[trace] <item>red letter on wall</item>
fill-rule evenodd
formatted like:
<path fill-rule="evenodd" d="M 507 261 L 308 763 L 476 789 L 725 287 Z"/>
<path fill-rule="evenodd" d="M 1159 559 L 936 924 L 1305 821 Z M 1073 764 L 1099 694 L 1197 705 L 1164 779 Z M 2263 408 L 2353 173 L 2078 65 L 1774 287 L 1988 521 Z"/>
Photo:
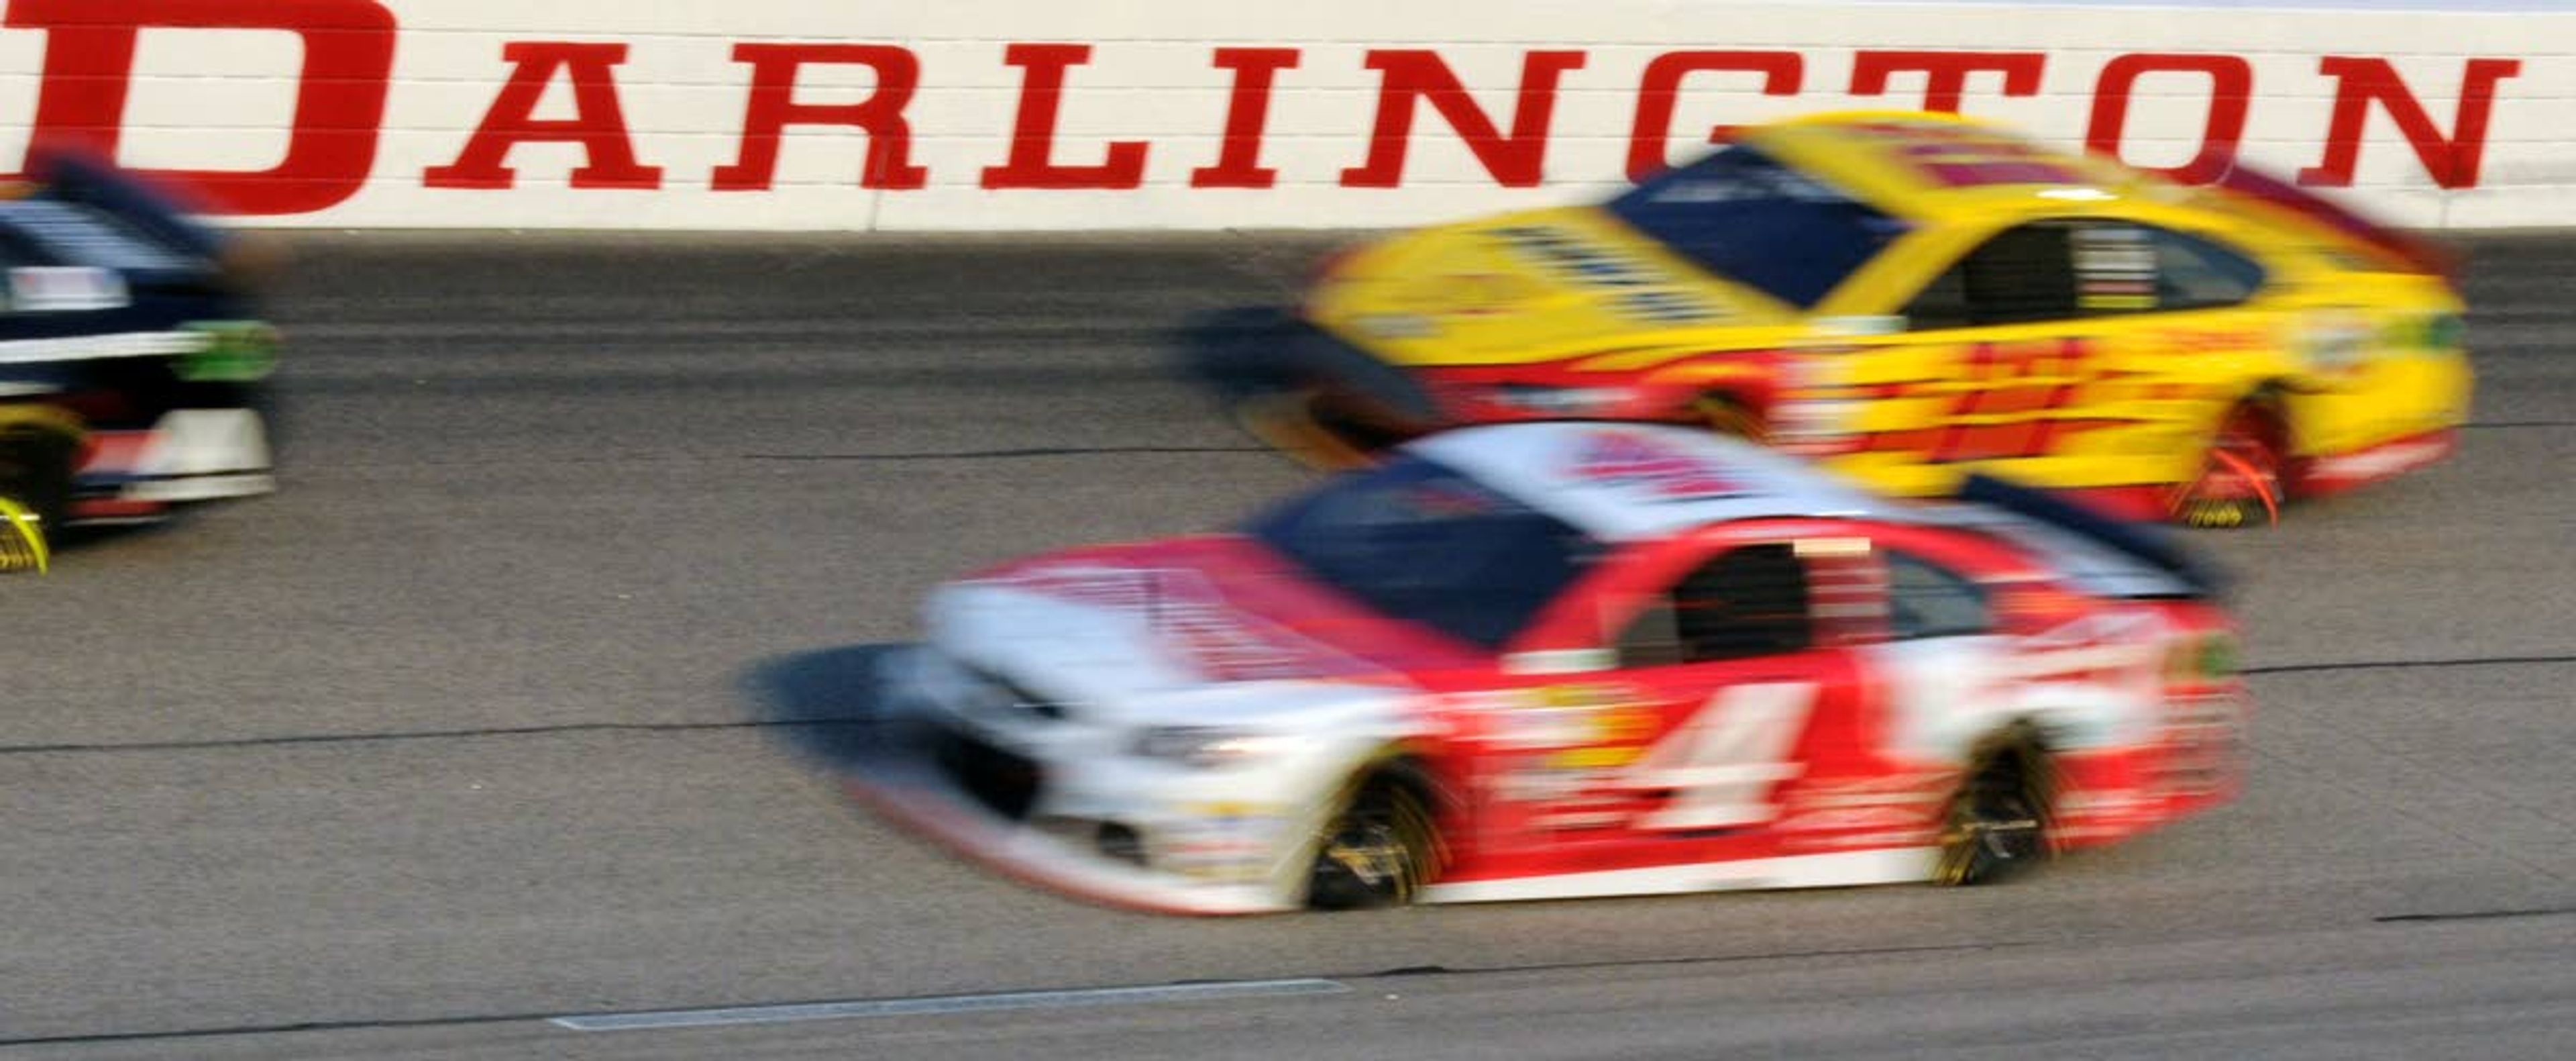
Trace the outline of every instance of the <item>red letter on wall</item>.
<path fill-rule="evenodd" d="M 2096 82 L 2086 143 L 2089 150 L 2118 159 L 2134 83 L 2141 75 L 2153 72 L 2182 72 L 2208 74 L 2212 83 L 2212 95 L 2197 153 L 2188 163 L 2173 167 L 2141 167 L 2190 184 L 2204 184 L 2219 178 L 2231 163 L 2245 128 L 2252 83 L 2251 66 L 2242 58 L 2227 55 L 2138 53 L 2118 56 L 2105 66 Z"/>
<path fill-rule="evenodd" d="M 752 65 L 752 84 L 737 161 L 712 172 L 711 187 L 718 191 L 765 190 L 772 186 L 784 130 L 790 124 L 840 124 L 864 130 L 868 136 L 868 151 L 858 185 L 871 188 L 914 189 L 925 186 L 926 170 L 907 161 L 911 134 L 903 111 L 920 82 L 916 55 L 902 47 L 872 45 L 736 43 L 731 58 Z M 798 70 L 806 63 L 862 64 L 871 67 L 877 82 L 866 99 L 850 104 L 798 104 L 792 99 Z"/>
<path fill-rule="evenodd" d="M 1349 187 L 1395 187 L 1400 184 L 1418 98 L 1429 102 L 1501 186 L 1532 187 L 1541 183 L 1548 130 L 1558 82 L 1564 72 L 1584 66 L 1585 53 L 1578 51 L 1534 51 L 1526 54 L 1509 137 L 1503 136 L 1436 53 L 1428 50 L 1372 50 L 1364 66 L 1382 71 L 1382 85 L 1366 163 L 1342 171 L 1339 184 Z"/>
<path fill-rule="evenodd" d="M 1881 95 L 1886 92 L 1890 75 L 1899 72 L 1924 72 L 1927 76 L 1924 110 L 1959 113 L 1967 75 L 1973 72 L 2001 72 L 2004 76 L 2003 95 L 2021 98 L 2038 94 L 2045 58 L 2042 53 L 2016 52 L 1879 51 L 1865 50 L 1856 53 L 1850 92 L 1855 95 Z"/>
<path fill-rule="evenodd" d="M 1296 68 L 1300 60 L 1300 51 L 1288 48 L 1216 48 L 1214 66 L 1235 71 L 1218 162 L 1191 172 L 1191 187 L 1272 188 L 1277 170 L 1258 163 L 1272 86 L 1279 70 Z"/>
<path fill-rule="evenodd" d="M 503 59 L 514 64 L 513 72 L 455 162 L 424 171 L 424 184 L 439 188 L 505 189 L 513 186 L 515 171 L 505 164 L 508 152 L 517 144 L 532 142 L 577 143 L 584 146 L 588 163 L 572 171 L 569 184 L 575 188 L 659 188 L 662 169 L 637 163 L 619 101 L 612 68 L 626 59 L 627 44 L 510 41 L 503 46 Z M 544 91 L 559 69 L 569 73 L 577 115 L 571 119 L 539 120 L 532 117 Z"/>
<path fill-rule="evenodd" d="M 2353 183 L 2367 113 L 2374 101 L 2383 108 L 2409 142 L 2427 172 L 2443 188 L 2474 187 L 2477 183 L 2496 82 L 2519 74 L 2520 61 L 2507 59 L 2471 59 L 2466 62 L 2451 137 L 2443 137 L 2424 108 L 2385 59 L 2330 56 L 2320 59 L 2320 72 L 2339 80 L 2322 162 L 2298 172 L 2298 183 L 2346 188 Z"/>
<path fill-rule="evenodd" d="M 142 171 L 145 176 L 182 183 L 202 193 L 211 212 L 247 215 L 281 215 L 319 211 L 346 200 L 362 187 L 373 165 L 397 33 L 394 16 L 375 0 L 10 0 L 5 25 L 48 31 L 46 50 L 29 144 L 30 154 L 62 148 L 84 149 L 114 158 L 121 135 L 138 29 L 149 28 L 284 30 L 298 35 L 304 55 L 287 149 L 279 164 L 265 171 L 185 170 Z"/>
<path fill-rule="evenodd" d="M 1690 73 L 1720 71 L 1762 73 L 1764 95 L 1785 96 L 1799 93 L 1802 79 L 1802 57 L 1796 52 L 1762 51 L 1685 51 L 1664 54 L 1651 61 L 1643 73 L 1627 159 L 1627 176 L 1632 181 L 1642 181 L 1667 167 L 1667 139 L 1681 81 Z M 1738 127 L 1732 124 L 1711 127 L 1706 141 L 1713 144 L 1728 142 Z"/>
<path fill-rule="evenodd" d="M 1051 158 L 1067 67 L 1088 63 L 1091 46 L 1080 44 L 1011 44 L 1006 48 L 1005 63 L 1026 68 L 1007 163 L 983 169 L 980 183 L 983 188 L 1120 189 L 1140 187 L 1148 149 L 1146 141 L 1111 142 L 1103 163 L 1086 166 L 1058 165 Z"/>

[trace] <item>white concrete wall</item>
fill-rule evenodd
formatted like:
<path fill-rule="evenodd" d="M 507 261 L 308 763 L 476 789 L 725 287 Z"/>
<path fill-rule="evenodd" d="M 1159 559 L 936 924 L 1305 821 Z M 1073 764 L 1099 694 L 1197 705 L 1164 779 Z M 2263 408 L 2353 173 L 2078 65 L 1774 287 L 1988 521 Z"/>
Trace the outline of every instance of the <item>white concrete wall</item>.
<path fill-rule="evenodd" d="M 1969 75 L 1957 106 L 2077 147 L 2096 134 L 2096 95 L 2106 67 L 2125 56 L 2186 55 L 2246 77 L 2242 153 L 2408 225 L 2465 228 L 2576 225 L 2576 9 L 2522 0 L 2415 6 L 2383 0 L 2180 3 L 1763 3 L 1728 0 L 1310 0 L 1273 4 L 1162 0 L 963 0 L 902 5 L 779 0 L 644 4 L 628 0 L 8 0 L 0 49 L 0 160 L 18 160 L 32 139 L 113 137 L 119 162 L 180 173 L 243 223 L 304 226 L 898 230 L 1365 226 L 1409 224 L 1598 195 L 1625 182 L 1644 73 L 1660 56 L 1689 51 L 1758 52 L 1796 78 L 1768 95 L 1757 72 L 1696 73 L 1677 83 L 1667 157 L 1686 158 L 1712 126 L 1829 108 L 1922 106 L 1926 75 L 1896 72 L 1879 95 L 1853 91 L 1867 52 L 2028 53 L 2036 80 L 2010 86 L 2000 72 Z M 743 153 L 754 65 L 734 59 L 737 45 L 869 45 L 918 69 L 898 113 L 909 132 L 905 172 L 862 183 L 871 138 L 846 125 L 788 125 L 767 187 L 718 191 L 713 176 Z M 1384 91 L 1372 54 L 1427 50 L 1505 136 L 1523 98 L 1550 101 L 1537 185 L 1507 187 L 1431 104 L 1417 102 L 1397 185 L 1364 187 Z M 983 175 L 1009 158 L 1024 106 L 1024 68 L 1005 61 L 1014 46 L 1085 45 L 1088 60 L 1066 70 L 1051 158 L 1068 167 L 1103 163 L 1114 141 L 1142 146 L 1132 187 L 986 188 Z M 546 76 L 529 115 L 540 137 L 586 127 L 593 142 L 505 141 L 508 188 L 429 176 L 457 163 L 521 66 L 504 58 L 567 43 L 623 49 L 615 63 L 592 51 L 590 108 L 577 103 L 578 64 Z M 2120 149 L 2130 162 L 2173 167 L 2192 158 L 2213 105 L 2211 75 L 2156 71 L 2133 82 Z M 1275 71 L 1257 162 L 1276 173 L 1269 187 L 1193 187 L 1192 172 L 1217 163 L 1235 93 L 1219 49 L 1284 49 L 1295 65 Z M 864 64 L 806 65 L 791 96 L 799 104 L 857 103 L 886 88 Z M 2369 97 L 2329 69 L 2377 70 L 2383 62 L 2421 112 Z M 1531 54 L 1567 53 L 1553 93 L 1520 92 Z M 613 159 L 620 146 L 653 172 L 607 170 L 610 187 L 576 187 L 575 170 Z M 2337 133 L 2357 133 L 2348 183 L 2330 164 Z"/>

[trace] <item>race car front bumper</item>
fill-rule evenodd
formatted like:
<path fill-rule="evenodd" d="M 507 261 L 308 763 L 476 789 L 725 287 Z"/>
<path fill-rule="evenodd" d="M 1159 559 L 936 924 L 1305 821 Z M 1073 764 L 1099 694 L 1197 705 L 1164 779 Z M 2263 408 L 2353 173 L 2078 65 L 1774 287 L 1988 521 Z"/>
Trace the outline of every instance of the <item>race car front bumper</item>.
<path fill-rule="evenodd" d="M 934 649 L 897 649 L 881 660 L 871 703 L 873 737 L 844 780 L 845 790 L 883 816 L 973 861 L 1020 880 L 1100 904 L 1164 913 L 1214 915 L 1276 912 L 1300 906 L 1307 847 L 1296 839 L 1314 831 L 1295 807 L 1244 804 L 1239 779 L 1141 768 L 1107 761 L 1044 757 L 1007 744 L 992 728 L 969 719 L 962 686 L 972 678 Z"/>
<path fill-rule="evenodd" d="M 1210 389 L 1247 430 L 1276 447 L 1315 464 L 1330 467 L 1366 463 L 1368 453 L 1453 424 L 1457 419 L 1414 374 L 1360 349 L 1284 310 L 1245 308 L 1213 313 L 1190 324 L 1178 337 L 1183 369 Z"/>
<path fill-rule="evenodd" d="M 1215 312 L 1193 322 L 1179 335 L 1184 368 L 1231 400 L 1252 394 L 1326 384 L 1380 407 L 1387 416 L 1430 424 L 1446 415 L 1432 395 L 1413 375 L 1281 309 L 1250 307 Z"/>
<path fill-rule="evenodd" d="M 276 490 L 266 422 L 254 409 L 186 409 L 169 410 L 146 430 L 100 430 L 93 434 L 91 454 L 76 473 L 73 521 L 94 523 L 152 517 L 173 504 L 261 495 Z"/>

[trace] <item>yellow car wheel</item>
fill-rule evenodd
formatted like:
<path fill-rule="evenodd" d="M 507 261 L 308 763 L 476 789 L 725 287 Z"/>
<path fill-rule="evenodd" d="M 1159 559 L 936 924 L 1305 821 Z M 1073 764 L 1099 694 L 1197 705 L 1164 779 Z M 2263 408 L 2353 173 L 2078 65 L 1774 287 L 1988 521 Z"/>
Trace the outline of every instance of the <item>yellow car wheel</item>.
<path fill-rule="evenodd" d="M 1241 399 L 1231 410 L 1240 427 L 1274 449 L 1310 467 L 1331 472 L 1370 464 L 1369 452 L 1329 427 L 1320 413 L 1317 393 L 1303 390 L 1286 390 L 1259 394 Z"/>
<path fill-rule="evenodd" d="M 1692 412 L 1698 420 L 1719 434 L 1741 438 L 1758 443 L 1767 443 L 1768 427 L 1749 405 L 1732 395 L 1712 393 L 1703 395 L 1693 403 Z"/>
<path fill-rule="evenodd" d="M 2246 401 L 2230 409 L 2217 428 L 2196 475 L 2176 492 L 2173 508 L 2177 520 L 2194 527 L 2226 528 L 2277 524 L 2283 498 L 2285 433 L 2278 411 L 2268 402 Z"/>
<path fill-rule="evenodd" d="M 49 557 L 43 532 L 36 517 L 24 507 L 6 497 L 0 497 L 0 574 L 30 571 L 41 573 L 47 569 Z"/>

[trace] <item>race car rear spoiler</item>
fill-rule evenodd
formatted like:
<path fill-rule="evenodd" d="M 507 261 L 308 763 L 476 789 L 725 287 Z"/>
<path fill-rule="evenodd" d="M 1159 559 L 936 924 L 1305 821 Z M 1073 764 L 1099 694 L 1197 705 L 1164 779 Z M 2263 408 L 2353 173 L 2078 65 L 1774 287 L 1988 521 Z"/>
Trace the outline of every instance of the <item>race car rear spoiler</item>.
<path fill-rule="evenodd" d="M 2219 189 L 2285 209 L 2365 243 L 2407 270 L 2438 277 L 2457 288 L 2461 255 L 2445 246 L 2398 230 L 2294 184 L 2233 161 L 2213 184 Z"/>
<path fill-rule="evenodd" d="M 1981 473 L 1969 473 L 1956 494 L 1959 500 L 1996 509 L 2043 524 L 2152 567 L 2175 581 L 2195 597 L 2215 597 L 2225 590 L 2225 574 L 2184 546 L 2171 531 L 2152 525 L 2121 520 L 2102 511 L 2060 495 Z"/>

